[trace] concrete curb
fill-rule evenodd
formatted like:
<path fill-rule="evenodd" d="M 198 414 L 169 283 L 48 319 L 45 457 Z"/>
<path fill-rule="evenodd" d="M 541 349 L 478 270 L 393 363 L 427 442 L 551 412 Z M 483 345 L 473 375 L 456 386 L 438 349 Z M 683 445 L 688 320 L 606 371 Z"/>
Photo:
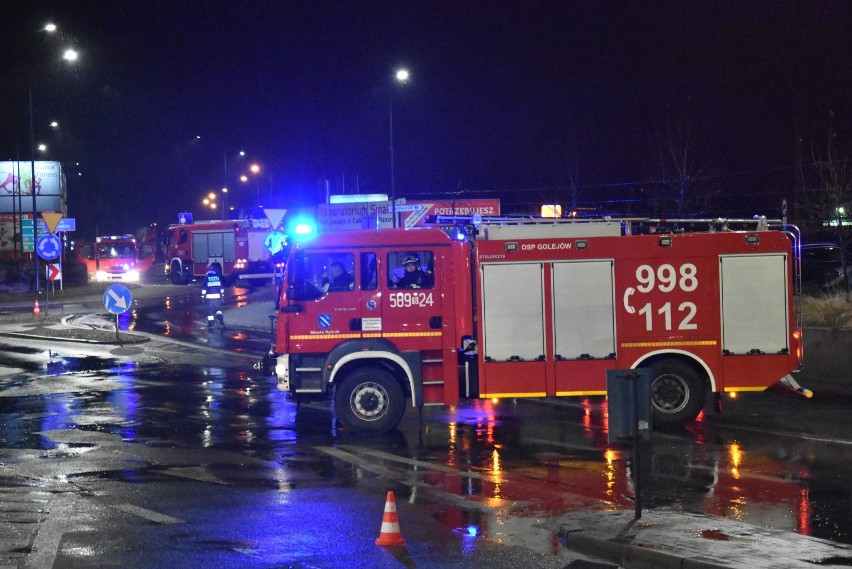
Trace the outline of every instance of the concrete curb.
<path fill-rule="evenodd" d="M 566 548 L 579 553 L 603 559 L 630 568 L 679 569 L 731 569 L 731 565 L 698 556 L 690 556 L 621 542 L 614 539 L 604 539 L 581 534 L 583 530 L 566 530 L 560 527 L 559 536 L 562 543 Z"/>
<path fill-rule="evenodd" d="M 122 341 L 119 339 L 107 341 L 83 338 L 72 338 L 59 335 L 55 336 L 48 336 L 35 334 L 31 334 L 24 332 L 0 332 L 0 336 L 35 340 L 42 341 L 53 341 L 64 342 L 83 343 L 105 345 L 122 345 L 144 343 L 150 341 L 150 338 L 134 334 L 130 335 L 134 338 L 129 341 Z"/>

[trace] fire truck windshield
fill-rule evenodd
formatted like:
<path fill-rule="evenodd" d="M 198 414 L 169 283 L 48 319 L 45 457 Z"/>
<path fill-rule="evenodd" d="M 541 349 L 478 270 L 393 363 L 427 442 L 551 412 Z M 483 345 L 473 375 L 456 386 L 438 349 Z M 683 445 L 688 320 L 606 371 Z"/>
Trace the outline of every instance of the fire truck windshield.
<path fill-rule="evenodd" d="M 129 244 L 113 243 L 107 244 L 106 242 L 98 245 L 98 256 L 101 258 L 135 258 L 135 252 L 133 247 Z"/>
<path fill-rule="evenodd" d="M 353 253 L 299 251 L 292 258 L 288 267 L 288 297 L 294 300 L 313 300 L 321 297 L 326 294 L 334 294 L 340 292 L 346 292 L 354 289 L 354 257 Z"/>

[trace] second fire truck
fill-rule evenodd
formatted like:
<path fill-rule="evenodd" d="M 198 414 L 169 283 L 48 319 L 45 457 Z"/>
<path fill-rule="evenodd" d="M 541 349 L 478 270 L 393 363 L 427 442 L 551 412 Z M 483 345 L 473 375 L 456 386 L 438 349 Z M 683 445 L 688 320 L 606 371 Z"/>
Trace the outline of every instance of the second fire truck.
<path fill-rule="evenodd" d="M 801 325 L 796 304 L 798 235 L 791 226 L 771 225 L 764 220 L 743 222 L 708 220 L 698 232 L 653 233 L 661 220 L 648 220 L 641 235 L 636 221 L 603 220 L 565 223 L 486 224 L 460 232 L 440 228 L 392 229 L 330 233 L 292 247 L 278 306 L 276 341 L 266 360 L 267 369 L 274 369 L 279 389 L 298 397 L 333 396 L 337 418 L 355 432 L 384 432 L 398 425 L 406 406 L 453 405 L 466 398 L 507 398 L 606 395 L 607 370 L 643 368 L 650 369 L 652 406 L 656 423 L 685 424 L 697 418 L 709 393 L 760 391 L 782 380 L 802 392 L 791 375 L 801 364 Z M 355 277 L 350 287 L 328 287 L 333 265 Z M 404 272 L 415 270 L 428 274 L 421 288 L 402 288 Z"/>
<path fill-rule="evenodd" d="M 93 245 L 84 247 L 85 252 L 78 251 L 78 259 L 86 264 L 89 281 L 134 283 L 139 281 L 141 273 L 150 268 L 152 258 L 146 256 L 141 258 L 137 241 L 132 235 L 109 235 L 97 237 Z"/>
<path fill-rule="evenodd" d="M 271 229 L 268 220 L 241 219 L 226 221 L 209 221 L 170 226 L 167 231 L 167 247 L 165 272 L 173 284 L 186 284 L 194 278 L 201 278 L 206 274 L 208 265 L 214 265 L 228 286 L 240 279 L 270 279 L 273 275 L 272 261 L 269 253 L 264 246 L 264 241 Z"/>

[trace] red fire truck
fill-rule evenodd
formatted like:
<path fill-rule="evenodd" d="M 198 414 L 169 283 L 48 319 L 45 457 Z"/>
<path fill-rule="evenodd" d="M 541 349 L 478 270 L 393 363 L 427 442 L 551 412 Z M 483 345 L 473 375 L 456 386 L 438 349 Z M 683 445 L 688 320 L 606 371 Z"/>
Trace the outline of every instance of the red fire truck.
<path fill-rule="evenodd" d="M 216 266 L 228 285 L 232 284 L 238 279 L 267 279 L 273 276 L 270 255 L 264 246 L 264 240 L 270 232 L 271 226 L 267 220 L 243 219 L 224 221 L 209 221 L 169 226 L 167 233 L 167 248 L 165 270 L 168 277 L 175 284 L 186 284 L 194 278 L 205 276 L 208 264 Z"/>
<path fill-rule="evenodd" d="M 97 237 L 94 244 L 81 246 L 77 250 L 77 258 L 86 265 L 89 280 L 101 282 L 139 282 L 140 274 L 150 266 L 149 258 L 140 259 L 139 248 L 136 240 L 131 234 L 126 235 L 109 235 Z"/>
<path fill-rule="evenodd" d="M 460 231 L 446 228 L 390 229 L 330 233 L 292 246 L 278 307 L 276 341 L 260 368 L 275 372 L 279 389 L 298 397 L 333 395 L 337 418 L 355 432 L 383 432 L 399 424 L 408 397 L 412 406 L 453 405 L 463 398 L 504 398 L 606 395 L 606 371 L 616 369 L 650 368 L 654 421 L 678 425 L 692 421 L 703 408 L 708 393 L 760 391 L 781 380 L 804 393 L 790 374 L 800 368 L 802 352 L 798 297 L 798 230 L 762 219 L 757 221 L 575 220 L 487 223 Z M 333 265 L 339 265 L 355 279 L 351 286 L 327 287 Z M 419 288 L 401 288 L 406 270 L 426 273 Z M 650 233 L 663 225 L 676 231 Z"/>

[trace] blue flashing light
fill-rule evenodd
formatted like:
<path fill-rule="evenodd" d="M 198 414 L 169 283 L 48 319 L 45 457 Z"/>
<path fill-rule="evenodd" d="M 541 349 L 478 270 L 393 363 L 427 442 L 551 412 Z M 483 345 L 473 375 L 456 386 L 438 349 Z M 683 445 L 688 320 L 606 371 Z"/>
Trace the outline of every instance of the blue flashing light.
<path fill-rule="evenodd" d="M 315 237 L 317 233 L 316 223 L 312 218 L 304 216 L 301 216 L 291 219 L 288 225 L 289 230 L 288 233 L 294 237 L 294 239 L 303 241 Z"/>
<path fill-rule="evenodd" d="M 480 531 L 478 527 L 474 525 L 468 525 L 470 526 L 455 528 L 453 532 L 460 535 L 464 537 L 479 537 Z"/>

